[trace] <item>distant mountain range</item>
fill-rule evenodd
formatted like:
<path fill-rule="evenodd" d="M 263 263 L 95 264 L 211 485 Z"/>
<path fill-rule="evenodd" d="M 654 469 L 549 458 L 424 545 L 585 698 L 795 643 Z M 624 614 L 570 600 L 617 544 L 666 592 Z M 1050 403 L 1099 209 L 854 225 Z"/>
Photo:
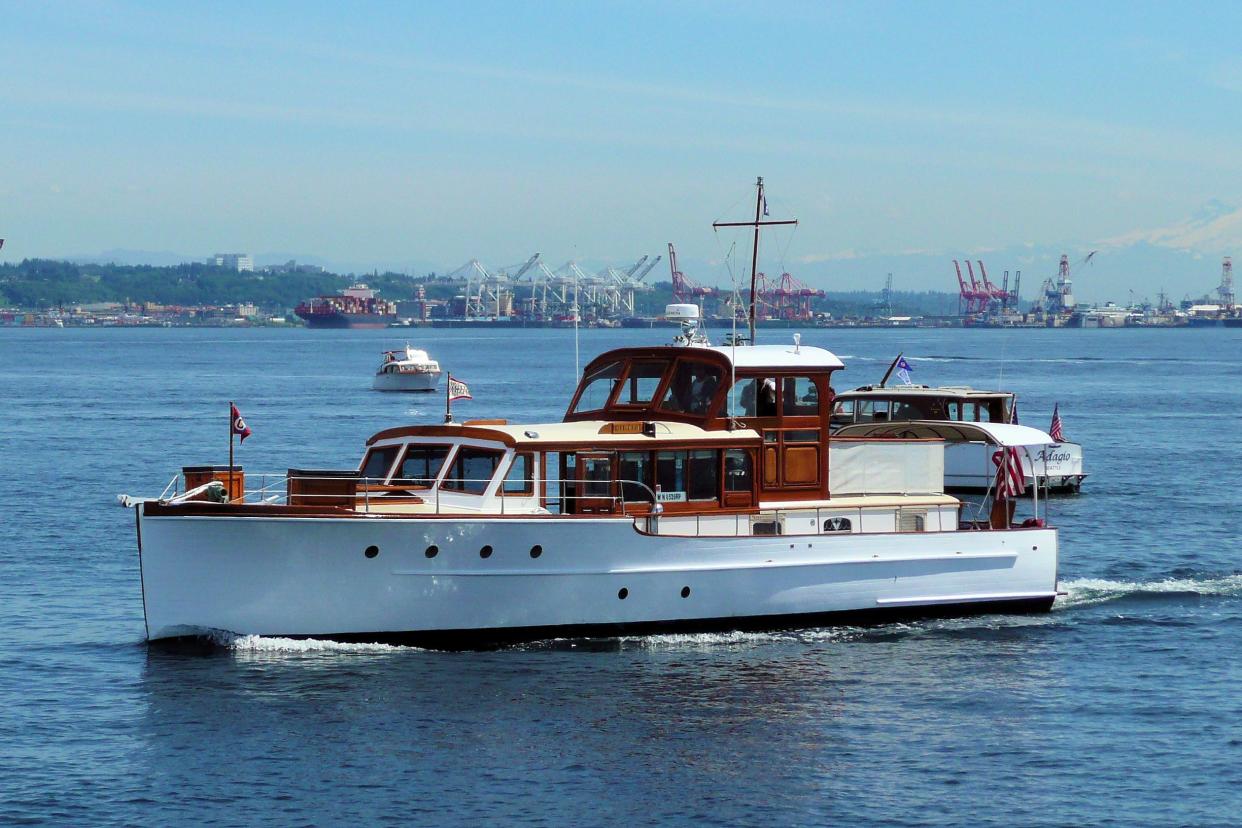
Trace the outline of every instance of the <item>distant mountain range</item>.
<path fill-rule="evenodd" d="M 882 289 L 886 274 L 892 272 L 895 290 L 957 290 L 952 259 L 966 260 L 983 260 L 992 281 L 999 285 L 1005 270 L 1012 272 L 1021 270 L 1021 296 L 1033 299 L 1045 279 L 1056 277 L 1062 253 L 1069 256 L 1076 297 L 1081 301 L 1126 303 L 1131 300 L 1154 299 L 1163 289 L 1173 301 L 1213 293 L 1220 280 L 1222 256 L 1235 254 L 1242 257 L 1242 209 L 1212 200 L 1190 217 L 1159 228 L 1141 230 L 1092 242 L 1082 241 L 1057 245 L 1013 245 L 982 251 L 920 251 L 905 253 L 849 253 L 834 257 L 821 257 L 798 264 L 797 277 L 815 286 L 830 289 Z"/>

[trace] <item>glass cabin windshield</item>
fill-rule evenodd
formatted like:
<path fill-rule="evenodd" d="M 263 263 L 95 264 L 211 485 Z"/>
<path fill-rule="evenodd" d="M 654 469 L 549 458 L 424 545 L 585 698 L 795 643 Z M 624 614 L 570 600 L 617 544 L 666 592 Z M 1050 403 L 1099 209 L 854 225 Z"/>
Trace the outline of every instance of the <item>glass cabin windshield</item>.
<path fill-rule="evenodd" d="M 626 378 L 623 389 L 615 403 L 619 405 L 641 405 L 650 403 L 653 399 L 669 363 L 664 360 L 640 360 L 632 364 Z"/>
<path fill-rule="evenodd" d="M 575 412 L 602 410 L 606 405 L 620 376 L 622 363 L 618 361 L 606 364 L 595 371 L 585 379 L 581 395 L 575 408 Z"/>
<path fill-rule="evenodd" d="M 722 380 L 722 370 L 719 366 L 697 361 L 685 360 L 678 363 L 661 404 L 661 408 L 667 411 L 694 414 L 707 414 L 709 405 Z"/>

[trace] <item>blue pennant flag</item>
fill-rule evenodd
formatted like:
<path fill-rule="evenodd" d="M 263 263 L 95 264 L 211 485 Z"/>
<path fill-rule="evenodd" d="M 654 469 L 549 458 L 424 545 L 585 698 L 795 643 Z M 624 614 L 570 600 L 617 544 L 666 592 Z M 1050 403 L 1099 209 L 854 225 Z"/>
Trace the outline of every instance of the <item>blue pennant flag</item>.
<path fill-rule="evenodd" d="M 899 357 L 896 365 L 898 377 L 902 380 L 905 385 L 912 385 L 910 373 L 913 370 L 909 363 L 903 357 Z"/>

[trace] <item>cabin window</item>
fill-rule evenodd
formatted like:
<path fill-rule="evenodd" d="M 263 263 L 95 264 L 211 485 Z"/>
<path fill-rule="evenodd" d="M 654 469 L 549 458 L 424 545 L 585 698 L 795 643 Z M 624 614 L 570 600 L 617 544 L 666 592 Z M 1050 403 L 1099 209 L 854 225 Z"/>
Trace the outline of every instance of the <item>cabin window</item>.
<path fill-rule="evenodd" d="M 601 456 L 585 455 L 580 458 L 582 488 L 580 494 L 582 498 L 611 498 L 612 470 L 612 459 L 610 455 Z"/>
<path fill-rule="evenodd" d="M 685 500 L 687 491 L 686 480 L 686 451 L 661 451 L 656 454 L 656 481 L 662 495 L 666 498 L 672 500 Z"/>
<path fill-rule="evenodd" d="M 750 493 L 753 488 L 751 455 L 749 451 L 742 449 L 727 449 L 725 453 L 725 481 L 724 488 L 726 492 L 741 492 Z"/>
<path fill-rule="evenodd" d="M 465 446 L 459 446 L 448 473 L 442 485 L 444 489 L 479 495 L 484 493 L 504 454 L 498 450 Z"/>
<path fill-rule="evenodd" d="M 363 462 L 360 476 L 365 480 L 381 481 L 386 477 L 397 456 L 400 446 L 386 446 L 371 449 Z"/>
<path fill-rule="evenodd" d="M 599 410 L 605 407 L 620 377 L 622 363 L 618 361 L 610 363 L 598 369 L 586 378 L 583 384 L 581 395 L 575 408 L 576 412 Z"/>
<path fill-rule="evenodd" d="M 719 457 L 715 450 L 681 450 L 656 452 L 656 481 L 665 500 L 676 502 L 687 501 L 717 500 L 719 493 Z"/>
<path fill-rule="evenodd" d="M 677 365 L 667 390 L 661 403 L 661 408 L 667 411 L 694 414 L 707 414 L 709 406 L 722 379 L 722 369 L 718 366 L 692 360 L 682 360 Z"/>
<path fill-rule="evenodd" d="M 854 422 L 854 400 L 838 400 L 835 404 L 833 411 L 832 418 L 833 422 L 839 424 L 845 424 Z"/>
<path fill-rule="evenodd" d="M 979 421 L 979 407 L 978 403 L 972 402 L 962 403 L 962 421 L 971 422 L 975 422 Z"/>
<path fill-rule="evenodd" d="M 651 459 L 651 453 L 642 451 L 620 452 L 618 466 L 618 479 L 620 483 L 621 495 L 626 502 L 651 502 L 651 492 L 645 487 L 650 485 Z"/>
<path fill-rule="evenodd" d="M 626 378 L 623 389 L 616 402 L 621 405 L 638 405 L 650 403 L 653 399 L 668 366 L 668 361 L 636 361 L 631 366 Z"/>
<path fill-rule="evenodd" d="M 534 481 L 533 477 L 534 465 L 534 458 L 532 454 L 526 453 L 517 453 L 514 457 L 502 485 L 502 494 L 509 496 L 531 496 L 534 492 Z"/>
<path fill-rule="evenodd" d="M 573 513 L 575 509 L 575 501 L 578 491 L 576 478 L 577 468 L 577 456 L 573 453 L 560 454 L 559 472 L 561 493 L 561 511 L 565 513 Z"/>
<path fill-rule="evenodd" d="M 411 444 L 407 448 L 399 466 L 394 474 L 393 485 L 415 488 L 432 488 L 450 449 L 448 445 L 429 445 Z"/>
<path fill-rule="evenodd" d="M 912 402 L 898 401 L 893 401 L 890 415 L 890 419 L 894 421 L 905 421 L 923 419 L 921 412 L 916 404 Z"/>
<path fill-rule="evenodd" d="M 812 377 L 800 376 L 784 378 L 782 392 L 782 411 L 785 416 L 819 416 L 819 392 Z"/>
<path fill-rule="evenodd" d="M 718 477 L 719 461 L 717 452 L 713 450 L 691 450 L 689 454 L 688 469 L 689 473 L 688 496 L 690 500 L 714 500 L 718 498 L 719 484 Z"/>
<path fill-rule="evenodd" d="M 757 378 L 749 377 L 738 380 L 731 388 L 728 401 L 733 417 L 774 417 L 777 412 L 776 380 L 772 378 Z"/>
<path fill-rule="evenodd" d="M 857 422 L 887 422 L 889 418 L 889 399 L 866 399 L 858 401 L 857 408 Z"/>

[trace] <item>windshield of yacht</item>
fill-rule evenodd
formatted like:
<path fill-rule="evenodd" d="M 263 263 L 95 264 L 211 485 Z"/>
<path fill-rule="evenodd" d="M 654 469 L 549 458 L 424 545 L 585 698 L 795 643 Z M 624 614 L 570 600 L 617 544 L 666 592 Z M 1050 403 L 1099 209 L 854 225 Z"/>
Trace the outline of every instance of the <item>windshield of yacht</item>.
<path fill-rule="evenodd" d="M 678 364 L 660 406 L 665 411 L 695 414 L 706 414 L 717 389 L 720 385 L 723 373 L 719 366 L 693 360 L 682 360 Z"/>
<path fill-rule="evenodd" d="M 615 361 L 602 366 L 587 377 L 584 381 L 582 391 L 577 404 L 574 409 L 575 412 L 602 410 L 610 399 L 621 372 L 623 362 Z"/>

